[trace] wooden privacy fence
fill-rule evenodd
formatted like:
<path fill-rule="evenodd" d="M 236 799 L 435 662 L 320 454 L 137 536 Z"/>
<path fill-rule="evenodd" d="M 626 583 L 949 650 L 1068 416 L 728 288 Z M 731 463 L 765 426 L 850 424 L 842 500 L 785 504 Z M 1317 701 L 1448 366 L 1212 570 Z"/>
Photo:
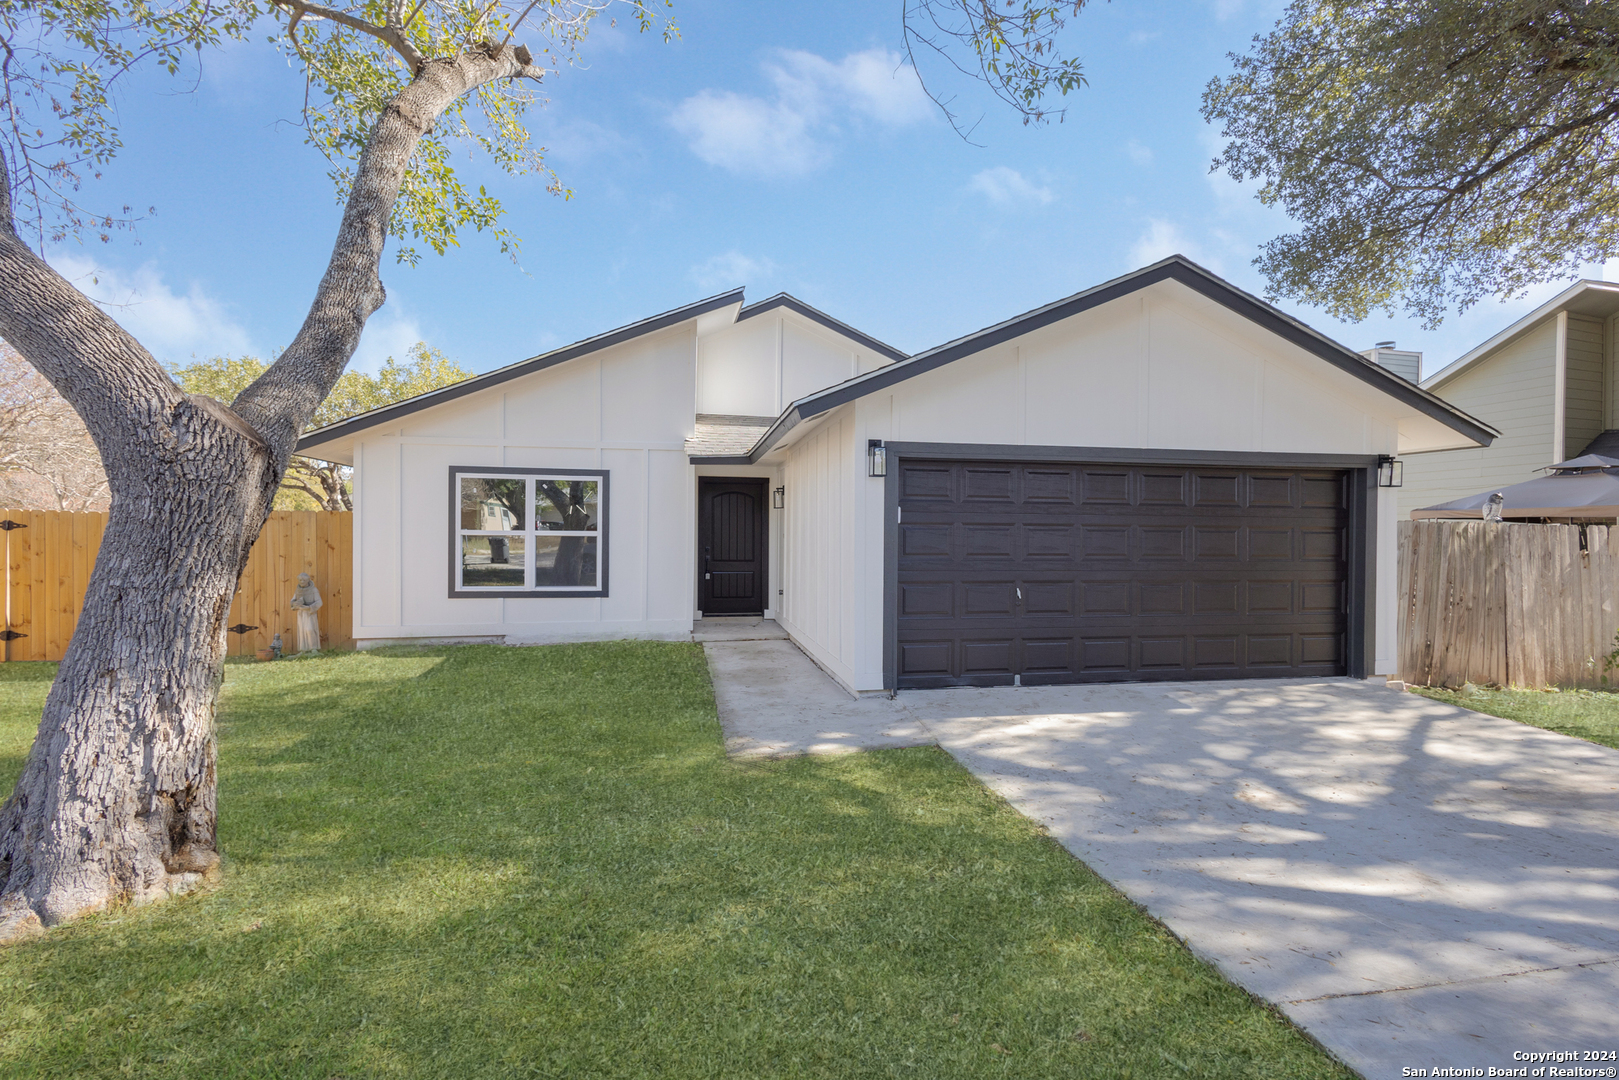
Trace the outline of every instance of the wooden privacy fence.
<path fill-rule="evenodd" d="M 230 655 L 252 655 L 280 632 L 289 650 L 293 641 L 294 620 L 289 605 L 299 572 L 313 575 L 324 602 L 318 614 L 324 648 L 352 648 L 352 513 L 343 512 L 278 511 L 271 514 L 251 552 L 227 619 L 227 626 L 252 628 L 226 634 Z M 76 625 L 107 517 L 106 513 L 0 510 L 5 546 L 5 660 L 61 660 Z"/>
<path fill-rule="evenodd" d="M 1399 523 L 1400 677 L 1414 684 L 1458 686 L 1465 682 L 1523 687 L 1603 685 L 1604 659 L 1614 650 L 1619 621 L 1619 557 L 1609 527 L 1431 520 Z M 1619 670 L 1608 672 L 1609 684 L 1619 686 Z"/>

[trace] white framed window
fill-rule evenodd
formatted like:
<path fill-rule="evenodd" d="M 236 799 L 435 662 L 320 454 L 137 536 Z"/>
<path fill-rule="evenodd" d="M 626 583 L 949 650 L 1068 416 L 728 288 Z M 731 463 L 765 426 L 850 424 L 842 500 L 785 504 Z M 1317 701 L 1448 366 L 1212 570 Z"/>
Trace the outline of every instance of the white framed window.
<path fill-rule="evenodd" d="M 592 471 L 475 467 L 450 468 L 451 529 L 450 596 L 607 596 L 607 515 L 609 474 L 605 469 Z"/>

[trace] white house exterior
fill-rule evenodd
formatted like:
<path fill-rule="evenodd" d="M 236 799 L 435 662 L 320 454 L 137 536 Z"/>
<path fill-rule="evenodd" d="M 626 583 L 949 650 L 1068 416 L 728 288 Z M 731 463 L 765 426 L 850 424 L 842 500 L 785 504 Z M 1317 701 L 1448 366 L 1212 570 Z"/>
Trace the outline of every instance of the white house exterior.
<path fill-rule="evenodd" d="M 1413 456 L 1405 462 L 1399 509 L 1403 518 L 1419 509 L 1533 479 L 1549 465 L 1581 455 L 1605 431 L 1619 430 L 1619 394 L 1614 383 L 1619 339 L 1619 284 L 1586 280 L 1577 283 L 1423 381 L 1422 387 L 1497 428 L 1501 435 L 1488 446 Z"/>
<path fill-rule="evenodd" d="M 362 644 L 427 638 L 527 642 L 632 636 L 686 638 L 698 617 L 753 612 L 776 618 L 802 649 L 853 693 L 942 685 L 1393 673 L 1396 490 L 1377 487 L 1378 461 L 1395 455 L 1488 445 L 1493 429 L 1178 257 L 910 358 L 784 295 L 746 308 L 740 289 L 305 436 L 299 452 L 356 466 L 355 638 Z M 503 531 L 482 528 L 498 502 Z"/>

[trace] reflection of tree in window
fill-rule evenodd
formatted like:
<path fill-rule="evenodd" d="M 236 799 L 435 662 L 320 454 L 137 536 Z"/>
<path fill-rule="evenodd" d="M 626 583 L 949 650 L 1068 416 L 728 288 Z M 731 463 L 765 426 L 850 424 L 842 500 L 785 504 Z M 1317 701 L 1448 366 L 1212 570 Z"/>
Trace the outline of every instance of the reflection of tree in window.
<path fill-rule="evenodd" d="M 514 479 L 463 478 L 461 482 L 461 528 L 471 530 L 523 530 L 526 513 L 524 480 Z"/>
<path fill-rule="evenodd" d="M 549 531 L 596 531 L 597 482 L 593 480 L 560 481 L 540 478 L 537 482 L 537 528 Z M 569 585 L 592 584 L 596 579 L 597 538 L 592 536 L 564 536 L 556 538 L 556 559 L 549 569 L 548 580 L 536 584 Z M 542 569 L 537 562 L 536 575 L 542 575 Z"/>

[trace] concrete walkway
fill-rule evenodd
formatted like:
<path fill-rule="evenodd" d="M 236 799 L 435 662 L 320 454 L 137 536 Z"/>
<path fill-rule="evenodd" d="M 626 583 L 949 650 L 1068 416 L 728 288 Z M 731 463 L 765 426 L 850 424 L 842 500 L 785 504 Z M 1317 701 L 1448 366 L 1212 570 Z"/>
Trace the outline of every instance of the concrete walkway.
<path fill-rule="evenodd" d="M 1514 1053 L 1619 1049 L 1619 751 L 1351 680 L 1154 684 L 904 692 L 896 700 L 852 700 L 790 644 L 778 641 L 707 646 L 728 747 L 743 753 L 797 753 L 937 741 L 976 775 L 1248 990 L 1272 1002 L 1367 1078 L 1399 1077 L 1404 1069 L 1515 1067 Z"/>

